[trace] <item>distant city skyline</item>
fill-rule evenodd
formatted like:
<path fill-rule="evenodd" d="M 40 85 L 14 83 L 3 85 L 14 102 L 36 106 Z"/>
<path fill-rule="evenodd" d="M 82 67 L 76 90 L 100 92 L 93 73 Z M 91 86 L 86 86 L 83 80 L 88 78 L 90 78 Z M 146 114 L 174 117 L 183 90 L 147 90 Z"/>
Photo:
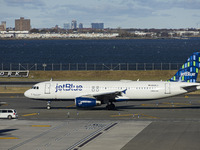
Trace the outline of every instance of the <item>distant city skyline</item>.
<path fill-rule="evenodd" d="M 55 27 L 56 24 L 63 28 L 63 23 L 70 22 L 75 19 L 78 23 L 82 23 L 84 26 L 84 28 L 89 28 L 93 22 L 104 22 L 104 28 L 119 28 L 117 27 L 126 28 L 181 28 L 200 28 L 200 0 L 135 0 L 113 0 L 109 1 L 105 0 L 78 0 L 74 1 L 66 0 L 60 0 L 56 1 L 52 0 L 0 0 L 0 21 L 6 21 L 6 27 L 15 27 L 15 19 L 22 17 L 30 19 L 32 28 L 48 28 Z"/>

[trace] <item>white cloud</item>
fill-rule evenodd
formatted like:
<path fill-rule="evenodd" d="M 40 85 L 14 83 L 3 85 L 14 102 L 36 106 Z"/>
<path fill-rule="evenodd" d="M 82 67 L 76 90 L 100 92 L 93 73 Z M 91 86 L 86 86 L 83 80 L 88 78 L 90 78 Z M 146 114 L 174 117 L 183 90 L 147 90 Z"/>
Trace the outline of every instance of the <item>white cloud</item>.
<path fill-rule="evenodd" d="M 4 0 L 4 1 L 7 6 L 16 7 L 20 7 L 25 9 L 30 8 L 34 9 L 39 8 L 43 6 L 44 6 L 44 4 L 42 0 Z"/>

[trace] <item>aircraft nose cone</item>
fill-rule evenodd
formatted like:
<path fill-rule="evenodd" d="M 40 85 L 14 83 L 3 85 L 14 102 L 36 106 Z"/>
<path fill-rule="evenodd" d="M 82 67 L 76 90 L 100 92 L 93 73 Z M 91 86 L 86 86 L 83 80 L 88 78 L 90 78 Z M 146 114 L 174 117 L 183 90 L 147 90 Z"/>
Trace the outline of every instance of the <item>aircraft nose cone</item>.
<path fill-rule="evenodd" d="M 30 90 L 26 90 L 28 91 L 25 91 L 24 96 L 29 98 L 31 94 L 30 95 Z"/>

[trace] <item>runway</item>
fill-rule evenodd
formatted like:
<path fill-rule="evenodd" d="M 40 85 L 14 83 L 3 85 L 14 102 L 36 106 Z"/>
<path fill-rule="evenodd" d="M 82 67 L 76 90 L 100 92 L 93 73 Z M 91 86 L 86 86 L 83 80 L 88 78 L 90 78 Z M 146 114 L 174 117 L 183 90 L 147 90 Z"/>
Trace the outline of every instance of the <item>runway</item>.
<path fill-rule="evenodd" d="M 13 108 L 17 110 L 19 117 L 17 120 L 0 119 L 0 141 L 1 149 L 38 149 L 88 149 L 86 150 L 99 149 L 120 149 L 124 150 L 139 149 L 157 150 L 178 149 L 184 150 L 193 149 L 199 149 L 200 145 L 199 141 L 200 137 L 200 99 L 198 95 L 196 96 L 181 96 L 154 101 L 126 102 L 116 103 L 116 110 L 109 111 L 105 109 L 105 105 L 88 110 L 82 109 L 76 109 L 73 102 L 66 102 L 60 101 L 56 102 L 52 102 L 52 110 L 46 110 L 46 101 L 40 101 L 32 100 L 22 97 L 10 97 L 0 98 L 0 102 L 6 102 L 7 104 L 0 107 L 0 109 L 7 108 Z"/>

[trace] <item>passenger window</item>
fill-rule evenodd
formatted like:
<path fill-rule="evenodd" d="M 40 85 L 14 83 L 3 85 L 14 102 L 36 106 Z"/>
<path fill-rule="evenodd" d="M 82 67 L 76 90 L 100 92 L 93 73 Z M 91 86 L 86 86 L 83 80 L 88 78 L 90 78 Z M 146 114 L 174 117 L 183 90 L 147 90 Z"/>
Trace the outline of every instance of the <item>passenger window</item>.
<path fill-rule="evenodd" d="M 7 113 L 7 110 L 2 110 L 2 113 Z"/>
<path fill-rule="evenodd" d="M 12 113 L 12 110 L 8 110 L 9 113 Z"/>

